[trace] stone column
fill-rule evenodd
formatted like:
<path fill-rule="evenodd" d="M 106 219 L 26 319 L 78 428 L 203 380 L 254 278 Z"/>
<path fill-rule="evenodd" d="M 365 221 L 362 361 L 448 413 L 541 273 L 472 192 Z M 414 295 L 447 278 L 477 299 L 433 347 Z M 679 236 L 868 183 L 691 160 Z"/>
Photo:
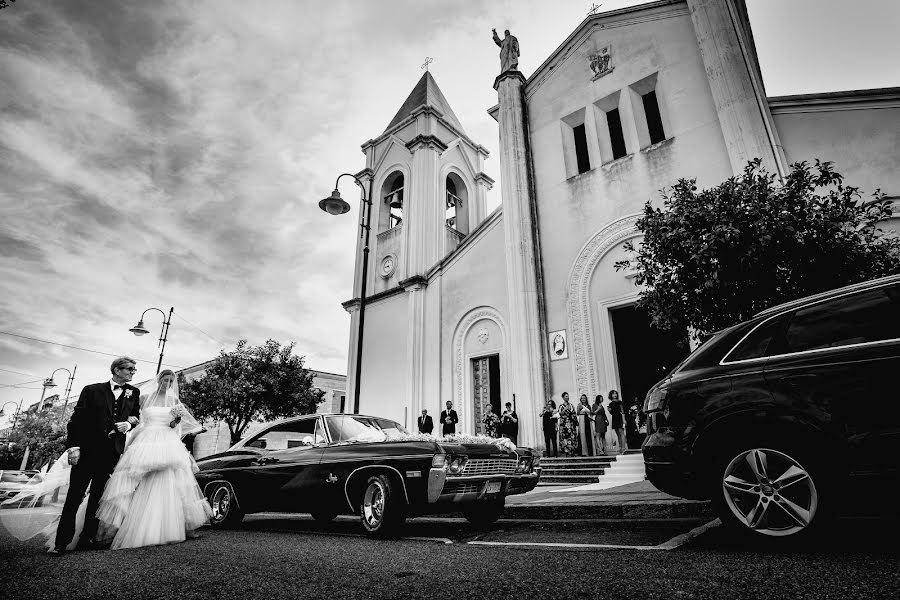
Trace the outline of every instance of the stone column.
<path fill-rule="evenodd" d="M 408 314 L 407 353 L 404 393 L 404 400 L 406 404 L 409 421 L 407 425 L 409 430 L 415 432 L 416 417 L 420 414 L 423 406 L 424 388 L 425 328 L 425 290 L 427 283 L 424 277 L 418 276 L 399 283 L 408 294 L 408 302 L 407 306 Z"/>
<path fill-rule="evenodd" d="M 510 353 L 510 372 L 503 375 L 509 378 L 509 391 L 515 395 L 517 411 L 520 416 L 520 444 L 533 447 L 541 443 L 542 437 L 537 415 L 544 402 L 545 391 L 544 378 L 543 325 L 541 321 L 537 237 L 531 182 L 532 178 L 523 90 L 525 79 L 519 71 L 506 71 L 497 78 L 494 85 L 499 94 L 500 158 L 502 177 L 501 197 L 503 209 L 510 339 L 505 341 L 505 350 Z"/>
<path fill-rule="evenodd" d="M 347 399 L 345 407 L 345 412 L 350 413 L 354 413 L 355 385 L 355 380 L 356 366 L 359 359 L 357 355 L 357 348 L 359 328 L 359 301 L 355 299 L 342 304 L 351 317 L 350 330 L 350 335 L 346 376 L 347 388 Z M 360 395 L 360 403 L 359 412 L 365 413 L 362 395 Z"/>
<path fill-rule="evenodd" d="M 735 174 L 740 173 L 750 159 L 762 158 L 762 165 L 772 173 L 782 173 L 781 157 L 773 146 L 777 141 L 761 84 L 753 75 L 754 63 L 747 54 L 753 49 L 743 42 L 735 20 L 741 17 L 732 5 L 732 0 L 688 0 L 688 5 L 732 168 Z"/>

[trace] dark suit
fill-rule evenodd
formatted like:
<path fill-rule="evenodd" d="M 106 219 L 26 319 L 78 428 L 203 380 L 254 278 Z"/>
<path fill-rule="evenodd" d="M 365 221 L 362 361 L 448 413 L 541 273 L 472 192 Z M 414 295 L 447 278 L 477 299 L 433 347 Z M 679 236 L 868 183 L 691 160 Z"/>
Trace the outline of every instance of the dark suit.
<path fill-rule="evenodd" d="M 433 420 L 430 415 L 426 415 L 423 420 L 422 416 L 418 417 L 418 429 L 420 433 L 431 434 L 434 428 L 433 424 Z"/>
<path fill-rule="evenodd" d="M 69 488 L 57 532 L 56 547 L 66 547 L 74 537 L 76 513 L 90 484 L 90 492 L 84 526 L 79 541 L 89 541 L 96 535 L 98 524 L 96 514 L 105 485 L 125 447 L 125 433 L 114 432 L 116 422 L 125 422 L 130 416 L 139 417 L 139 389 L 126 383 L 117 401 L 108 381 L 84 386 L 68 425 L 67 448 L 80 447 L 80 457 L 78 463 L 72 467 Z"/>
<path fill-rule="evenodd" d="M 455 434 L 456 432 L 455 426 L 458 421 L 458 416 L 455 410 L 449 410 L 449 418 L 451 419 L 451 423 L 447 425 L 446 421 L 448 417 L 448 410 L 441 411 L 440 420 L 442 424 L 442 435 Z"/>

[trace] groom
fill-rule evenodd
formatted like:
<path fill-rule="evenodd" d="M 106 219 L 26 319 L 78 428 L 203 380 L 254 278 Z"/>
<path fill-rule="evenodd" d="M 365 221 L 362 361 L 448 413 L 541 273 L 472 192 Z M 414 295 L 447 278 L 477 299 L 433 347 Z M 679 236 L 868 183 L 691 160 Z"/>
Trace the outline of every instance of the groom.
<path fill-rule="evenodd" d="M 84 386 L 68 425 L 67 449 L 69 462 L 72 466 L 68 492 L 58 527 L 55 545 L 48 553 L 55 555 L 63 554 L 74 536 L 76 513 L 90 484 L 90 492 L 84 525 L 77 545 L 77 549 L 91 549 L 100 547 L 94 539 L 98 528 L 97 512 L 104 487 L 125 447 L 125 434 L 139 422 L 139 389 L 128 384 L 136 371 L 134 359 L 120 356 L 111 365 L 112 378 L 108 381 Z"/>

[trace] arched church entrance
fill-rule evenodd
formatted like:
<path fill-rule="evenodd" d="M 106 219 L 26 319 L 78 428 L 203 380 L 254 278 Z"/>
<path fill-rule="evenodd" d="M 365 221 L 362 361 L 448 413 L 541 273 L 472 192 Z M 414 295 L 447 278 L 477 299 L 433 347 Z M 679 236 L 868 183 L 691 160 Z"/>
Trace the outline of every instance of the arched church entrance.
<path fill-rule="evenodd" d="M 482 419 L 489 404 L 498 416 L 502 413 L 502 405 L 513 400 L 504 375 L 509 372 L 508 362 L 509 356 L 505 345 L 506 327 L 500 312 L 491 307 L 483 306 L 471 310 L 461 318 L 454 333 L 453 348 L 454 375 L 453 380 L 453 399 L 459 418 L 458 432 L 472 434 L 484 433 Z"/>
<path fill-rule="evenodd" d="M 472 376 L 474 408 L 475 432 L 479 434 L 485 434 L 485 427 L 482 420 L 487 411 L 487 406 L 490 406 L 495 415 L 502 415 L 502 408 L 500 362 L 499 353 L 487 356 L 472 358 Z"/>
<path fill-rule="evenodd" d="M 635 405 L 641 405 L 650 387 L 662 378 L 690 352 L 685 331 L 669 332 L 653 327 L 647 311 L 636 307 L 639 291 L 634 282 L 634 274 L 614 269 L 615 262 L 629 257 L 622 248 L 625 242 L 639 243 L 640 235 L 634 224 L 640 215 L 630 215 L 612 222 L 598 232 L 582 249 L 575 261 L 569 280 L 568 314 L 572 334 L 571 349 L 576 358 L 573 362 L 576 387 L 580 393 L 587 393 L 591 401 L 598 392 L 607 404 L 609 390 L 616 389 L 627 409 Z M 629 446 L 640 447 L 636 427 L 632 427 Z M 609 431 L 610 443 L 615 434 Z"/>

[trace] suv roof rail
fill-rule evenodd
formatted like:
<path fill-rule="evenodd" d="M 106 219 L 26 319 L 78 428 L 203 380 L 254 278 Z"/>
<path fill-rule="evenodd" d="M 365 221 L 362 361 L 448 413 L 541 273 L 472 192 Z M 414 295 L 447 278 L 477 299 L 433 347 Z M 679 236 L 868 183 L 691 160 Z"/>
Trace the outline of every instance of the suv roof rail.
<path fill-rule="evenodd" d="M 879 287 L 883 285 L 896 282 L 900 282 L 900 274 L 898 274 L 852 284 L 841 288 L 830 290 L 801 298 L 777 305 L 766 309 L 755 314 L 753 318 L 764 316 L 768 316 L 777 312 L 802 305 L 812 301 L 820 300 L 852 292 Z"/>

